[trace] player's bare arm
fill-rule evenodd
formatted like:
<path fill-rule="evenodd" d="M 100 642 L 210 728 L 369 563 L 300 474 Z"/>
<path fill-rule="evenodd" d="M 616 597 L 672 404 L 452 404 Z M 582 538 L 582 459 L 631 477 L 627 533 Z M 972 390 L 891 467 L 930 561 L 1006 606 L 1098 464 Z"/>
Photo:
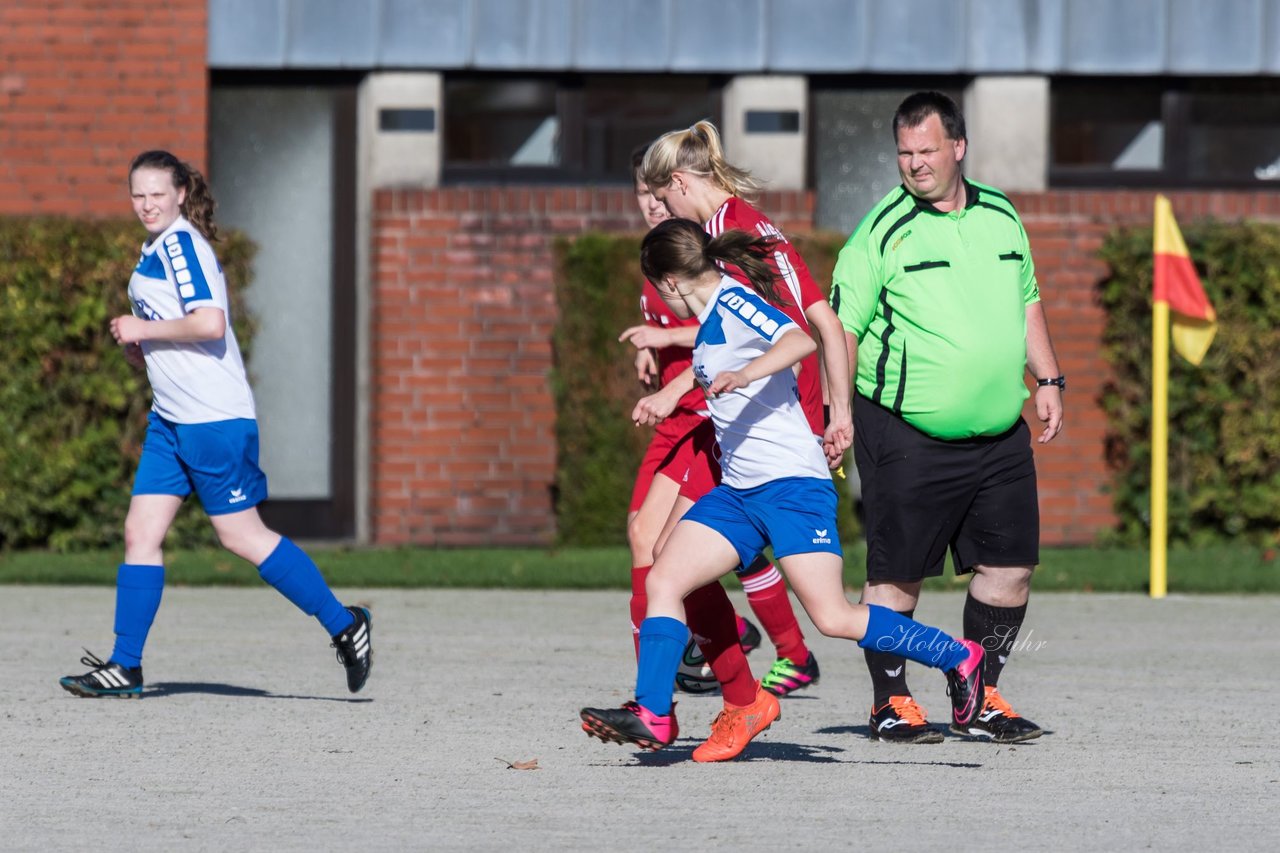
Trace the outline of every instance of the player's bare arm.
<path fill-rule="evenodd" d="M 698 330 L 697 326 L 686 326 L 671 328 L 658 328 L 646 325 L 638 325 L 627 328 L 617 339 L 623 342 L 629 342 L 639 349 L 653 348 L 660 349 L 671 346 L 676 346 L 690 348 L 694 346 Z"/>
<path fill-rule="evenodd" d="M 635 355 L 634 364 L 638 380 L 647 387 L 653 387 L 658 378 L 658 366 L 653 349 L 638 349 Z"/>
<path fill-rule="evenodd" d="M 786 332 L 764 353 L 754 359 L 740 370 L 720 372 L 712 381 L 707 392 L 714 396 L 743 388 L 755 381 L 789 368 L 815 352 L 818 346 L 809 335 L 797 328 Z"/>
<path fill-rule="evenodd" d="M 674 378 L 660 390 L 639 400 L 633 410 L 632 419 L 636 425 L 652 425 L 658 423 L 667 417 L 674 411 L 682 397 L 694 388 L 695 382 L 693 370 L 691 366 Z"/>
<path fill-rule="evenodd" d="M 845 332 L 842 323 L 827 301 L 817 301 L 805 308 L 805 315 L 813 330 L 819 336 L 821 360 L 824 372 L 826 402 L 829 407 L 829 422 L 824 433 L 824 450 L 830 442 L 828 453 L 829 462 L 833 452 L 838 458 L 852 445 L 852 420 L 850 402 L 851 377 Z"/>
<path fill-rule="evenodd" d="M 173 320 L 146 320 L 130 315 L 122 315 L 111 320 L 110 327 L 116 342 L 123 345 L 139 343 L 143 341 L 193 342 L 221 339 L 225 333 L 225 314 L 220 308 L 204 307 L 196 309 L 182 318 Z"/>
<path fill-rule="evenodd" d="M 1032 376 L 1039 380 L 1062 376 L 1052 344 L 1042 303 L 1036 302 L 1027 306 L 1027 366 Z M 1045 445 L 1054 439 L 1061 431 L 1063 420 L 1062 388 L 1055 384 L 1036 386 L 1035 393 L 1035 404 L 1038 419 L 1046 425 L 1036 442 Z"/>

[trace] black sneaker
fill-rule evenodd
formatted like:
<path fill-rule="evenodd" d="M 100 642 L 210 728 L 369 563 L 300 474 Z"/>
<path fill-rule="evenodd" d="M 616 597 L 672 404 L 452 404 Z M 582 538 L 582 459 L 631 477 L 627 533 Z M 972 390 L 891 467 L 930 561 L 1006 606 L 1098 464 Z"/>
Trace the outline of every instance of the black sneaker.
<path fill-rule="evenodd" d="M 983 708 L 978 717 L 965 727 L 952 725 L 951 730 L 957 734 L 990 738 L 994 743 L 1014 743 L 1027 741 L 1043 735 L 1043 730 L 1036 724 L 1016 713 L 995 686 L 986 686 L 985 691 L 985 700 Z"/>
<path fill-rule="evenodd" d="M 955 727 L 965 728 L 975 720 L 982 708 L 984 696 L 983 665 L 983 650 L 979 644 L 967 639 L 958 640 L 966 649 L 969 655 L 959 665 L 945 673 L 952 705 L 952 722 Z"/>
<path fill-rule="evenodd" d="M 127 668 L 117 663 L 103 661 L 85 649 L 86 655 L 81 658 L 81 663 L 92 668 L 90 672 L 80 676 L 67 676 L 60 679 L 60 685 L 70 693 L 83 698 L 109 697 L 128 698 L 141 698 L 143 685 L 142 667 Z"/>
<path fill-rule="evenodd" d="M 629 701 L 620 708 L 608 709 L 585 708 L 580 711 L 583 731 L 605 743 L 633 744 L 645 750 L 656 751 L 673 742 L 678 737 L 678 724 L 673 707 L 669 715 L 655 715 L 634 701 Z"/>
<path fill-rule="evenodd" d="M 943 733 L 928 723 L 924 709 L 909 695 L 891 696 L 886 704 L 878 708 L 873 708 L 869 720 L 870 737 L 874 740 L 895 743 L 910 744 L 939 743 L 944 740 Z"/>
<path fill-rule="evenodd" d="M 347 681 L 350 692 L 355 693 L 360 691 L 368 678 L 372 661 L 371 632 L 371 615 L 368 609 L 361 607 L 348 607 L 354 618 L 353 623 L 341 633 L 333 637 L 331 646 L 336 649 L 337 660 L 346 668 Z"/>
<path fill-rule="evenodd" d="M 740 645 L 744 654 L 748 654 L 759 646 L 762 641 L 762 636 L 758 627 L 744 617 L 740 616 L 737 617 L 739 626 L 740 641 Z"/>

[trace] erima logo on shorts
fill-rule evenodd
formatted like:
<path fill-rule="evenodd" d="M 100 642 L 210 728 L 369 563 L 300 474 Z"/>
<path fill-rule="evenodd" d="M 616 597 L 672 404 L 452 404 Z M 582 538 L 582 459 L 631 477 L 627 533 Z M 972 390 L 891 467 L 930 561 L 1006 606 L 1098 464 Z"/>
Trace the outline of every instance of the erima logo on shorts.
<path fill-rule="evenodd" d="M 767 337 L 772 337 L 779 327 L 779 323 L 762 312 L 754 305 L 741 296 L 731 292 L 726 292 L 720 297 L 720 301 L 752 325 L 757 328 Z"/>
<path fill-rule="evenodd" d="M 815 536 L 812 540 L 812 544 L 830 544 L 831 540 L 828 536 L 828 529 L 814 529 Z"/>
<path fill-rule="evenodd" d="M 243 488 L 239 489 L 232 489 L 230 493 L 229 503 L 234 504 L 247 500 L 247 496 L 243 494 Z"/>

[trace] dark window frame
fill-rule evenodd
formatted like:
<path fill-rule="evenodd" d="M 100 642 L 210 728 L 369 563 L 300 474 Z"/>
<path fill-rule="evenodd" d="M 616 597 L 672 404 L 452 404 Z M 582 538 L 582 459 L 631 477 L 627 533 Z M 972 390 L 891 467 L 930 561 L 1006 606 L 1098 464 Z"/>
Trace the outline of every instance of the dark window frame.
<path fill-rule="evenodd" d="M 1081 77 L 1054 77 L 1050 82 L 1050 125 L 1048 181 L 1049 188 L 1152 188 L 1233 189 L 1275 191 L 1277 182 L 1256 178 L 1190 175 L 1188 159 L 1188 142 L 1192 127 L 1192 99 L 1211 86 L 1236 87 L 1241 94 L 1275 85 L 1273 81 L 1255 77 L 1119 77 L 1115 76 Z M 1110 84 L 1130 84 L 1136 81 L 1148 84 L 1159 90 L 1161 123 L 1163 128 L 1162 168 L 1152 170 L 1125 169 L 1121 170 L 1058 164 L 1054 148 L 1053 130 L 1061 119 L 1058 112 L 1061 87 L 1091 86 L 1101 92 Z"/>
<path fill-rule="evenodd" d="M 356 307 L 357 113 L 358 87 L 363 74 L 349 71 L 313 71 L 305 73 L 266 70 L 234 71 L 211 71 L 210 87 L 296 86 L 300 88 L 323 87 L 335 90 L 333 169 L 334 215 L 332 225 L 333 280 L 331 341 L 332 387 L 330 402 L 330 497 L 303 499 L 270 499 L 259 505 L 260 514 L 267 526 L 293 538 L 329 541 L 354 541 L 358 530 L 356 496 L 357 461 L 356 448 L 357 385 L 356 380 Z"/>
<path fill-rule="evenodd" d="M 491 164 L 473 164 L 451 159 L 446 135 L 442 135 L 441 174 L 441 186 L 479 184 L 558 184 L 627 185 L 631 182 L 625 170 L 605 169 L 588 161 L 592 154 L 587 151 L 586 90 L 588 81 L 625 80 L 635 82 L 651 79 L 658 80 L 672 76 L 655 73 L 563 73 L 525 74 L 498 72 L 445 72 L 445 92 L 441 112 L 441 128 L 450 122 L 448 86 L 451 81 L 488 82 L 543 80 L 556 83 L 556 114 L 560 121 L 562 164 L 557 166 L 522 166 Z M 707 86 L 708 115 L 702 116 L 722 128 L 723 90 L 729 79 L 729 75 L 697 74 L 688 76 Z"/>

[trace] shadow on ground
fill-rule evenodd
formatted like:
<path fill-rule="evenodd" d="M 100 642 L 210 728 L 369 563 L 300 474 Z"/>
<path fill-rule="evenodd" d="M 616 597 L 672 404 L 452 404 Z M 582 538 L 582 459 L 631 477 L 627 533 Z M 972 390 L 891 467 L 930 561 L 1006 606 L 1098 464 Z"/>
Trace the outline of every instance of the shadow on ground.
<path fill-rule="evenodd" d="M 372 698 L 355 698 L 323 696 L 304 696 L 288 694 L 277 694 L 264 690 L 220 683 L 202 682 L 163 682 L 149 685 L 142 694 L 144 698 L 160 698 L 188 694 L 201 694 L 243 698 L 257 698 L 326 701 L 348 703 L 365 703 L 372 702 Z"/>

